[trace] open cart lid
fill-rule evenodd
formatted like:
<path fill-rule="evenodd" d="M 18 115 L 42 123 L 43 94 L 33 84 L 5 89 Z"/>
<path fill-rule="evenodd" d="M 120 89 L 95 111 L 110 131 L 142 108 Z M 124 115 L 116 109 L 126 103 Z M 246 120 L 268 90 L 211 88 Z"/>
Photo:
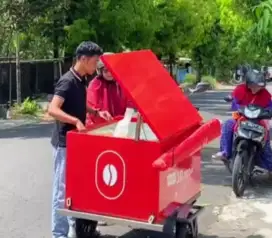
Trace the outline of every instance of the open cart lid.
<path fill-rule="evenodd" d="M 163 66 L 152 51 L 148 50 L 137 51 L 110 55 L 105 55 L 101 57 L 103 62 L 107 68 L 133 102 L 141 114 L 143 118 L 153 131 L 159 140 L 163 140 L 181 131 L 200 123 L 202 119 L 198 112 L 189 100 L 177 85 L 168 72 Z"/>

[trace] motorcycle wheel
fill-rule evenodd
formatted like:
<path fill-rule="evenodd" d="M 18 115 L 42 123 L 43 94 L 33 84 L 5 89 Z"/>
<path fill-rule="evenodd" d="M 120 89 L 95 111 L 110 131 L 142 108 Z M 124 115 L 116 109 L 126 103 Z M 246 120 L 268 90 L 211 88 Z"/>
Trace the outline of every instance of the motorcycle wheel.
<path fill-rule="evenodd" d="M 248 183 L 249 179 L 245 169 L 245 166 L 243 162 L 246 158 L 247 160 L 247 154 L 248 153 L 244 152 L 240 154 L 237 154 L 234 160 L 232 171 L 232 185 L 233 191 L 237 197 L 242 197 L 244 194 L 244 192 Z"/>

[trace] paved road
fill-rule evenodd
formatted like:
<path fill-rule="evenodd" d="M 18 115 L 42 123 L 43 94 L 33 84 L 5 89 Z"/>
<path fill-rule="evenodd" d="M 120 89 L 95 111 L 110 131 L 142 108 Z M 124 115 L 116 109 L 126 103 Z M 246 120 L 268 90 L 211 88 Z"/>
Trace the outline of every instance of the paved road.
<path fill-rule="evenodd" d="M 51 149 L 49 143 L 49 138 L 52 127 L 50 124 L 41 124 L 39 125 L 31 124 L 29 125 L 23 125 L 16 128 L 3 129 L 3 125 L 0 130 L 0 237 L 19 238 L 50 238 L 50 210 L 52 168 Z M 211 154 L 216 152 L 218 147 L 218 140 L 207 147 L 203 154 L 202 173 L 203 171 L 203 193 L 199 202 L 208 205 L 206 210 L 199 218 L 201 238 L 253 238 L 272 237 L 272 193 L 271 184 L 267 181 L 261 181 L 259 186 L 255 189 L 247 192 L 245 198 L 241 199 L 236 199 L 232 194 L 230 186 L 230 178 L 224 167 L 218 162 L 211 161 Z M 200 107 L 205 118 L 211 118 L 215 115 L 222 119 L 227 119 L 226 113 L 228 106 L 220 99 L 229 92 L 221 91 L 219 92 L 209 92 L 199 95 L 195 95 L 191 100 Z M 145 237 L 153 234 L 142 232 L 130 231 L 125 227 L 110 226 L 101 228 L 103 233 L 118 236 L 125 234 L 123 237 Z M 159 237 L 156 233 L 153 237 Z"/>

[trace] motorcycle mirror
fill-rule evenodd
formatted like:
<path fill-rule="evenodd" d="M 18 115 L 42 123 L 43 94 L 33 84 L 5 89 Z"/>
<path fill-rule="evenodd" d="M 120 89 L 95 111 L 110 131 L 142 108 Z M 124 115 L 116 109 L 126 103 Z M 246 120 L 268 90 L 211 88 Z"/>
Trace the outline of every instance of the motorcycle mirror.
<path fill-rule="evenodd" d="M 272 109 L 268 109 L 268 114 L 271 119 L 272 119 Z"/>

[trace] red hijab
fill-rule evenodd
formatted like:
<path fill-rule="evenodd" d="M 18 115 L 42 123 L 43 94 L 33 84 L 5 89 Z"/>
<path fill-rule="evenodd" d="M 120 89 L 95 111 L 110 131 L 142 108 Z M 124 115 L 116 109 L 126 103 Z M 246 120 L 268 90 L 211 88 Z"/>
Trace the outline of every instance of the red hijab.
<path fill-rule="evenodd" d="M 234 90 L 232 94 L 232 96 L 236 101 L 239 105 L 244 106 L 251 104 L 254 104 L 261 107 L 265 108 L 269 106 L 271 102 L 271 95 L 266 88 L 264 88 L 259 91 L 255 94 L 253 94 L 251 90 L 245 85 L 247 84 L 240 84 L 242 85 L 238 85 Z"/>
<path fill-rule="evenodd" d="M 111 81 L 105 80 L 102 76 L 98 76 L 91 81 L 88 87 L 87 92 L 87 102 L 88 106 L 96 110 L 100 110 L 107 111 L 111 114 L 112 117 L 120 116 L 124 115 L 126 109 L 129 103 L 127 99 L 119 85 L 116 81 Z M 99 117 L 89 114 L 87 116 L 87 125 L 94 123 L 102 122 L 105 120 Z"/>

